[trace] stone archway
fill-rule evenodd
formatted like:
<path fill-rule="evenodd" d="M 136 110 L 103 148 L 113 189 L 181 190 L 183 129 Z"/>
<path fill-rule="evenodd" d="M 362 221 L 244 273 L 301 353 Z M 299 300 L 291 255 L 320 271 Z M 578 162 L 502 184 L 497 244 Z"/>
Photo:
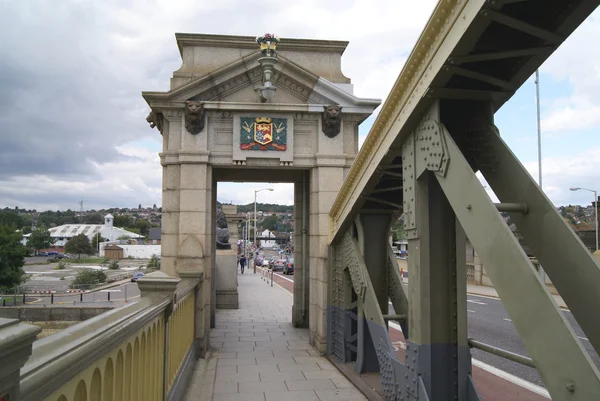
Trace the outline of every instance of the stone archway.
<path fill-rule="evenodd" d="M 164 149 L 160 155 L 163 168 L 162 270 L 171 276 L 190 271 L 203 271 L 202 299 L 196 309 L 198 343 L 202 354 L 208 345 L 208 335 L 215 304 L 214 270 L 215 262 L 215 223 L 216 185 L 218 181 L 268 181 L 293 182 L 295 186 L 296 252 L 302 262 L 295 267 L 301 280 L 295 280 L 293 323 L 297 326 L 310 326 L 312 344 L 323 352 L 326 346 L 328 212 L 358 151 L 358 125 L 368 117 L 379 104 L 379 100 L 354 97 L 351 81 L 341 72 L 341 56 L 349 42 L 295 39 L 274 40 L 266 35 L 258 43 L 254 37 L 192 34 L 175 34 L 182 59 L 182 67 L 174 72 L 169 92 L 144 92 L 143 96 L 151 108 L 147 121 L 162 133 Z"/>

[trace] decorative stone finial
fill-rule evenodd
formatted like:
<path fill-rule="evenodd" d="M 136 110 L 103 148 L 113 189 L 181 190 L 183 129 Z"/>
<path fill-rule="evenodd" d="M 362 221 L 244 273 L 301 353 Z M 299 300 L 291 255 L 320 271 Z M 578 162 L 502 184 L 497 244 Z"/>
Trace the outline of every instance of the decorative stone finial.
<path fill-rule="evenodd" d="M 269 102 L 273 100 L 276 88 L 271 80 L 274 72 L 274 67 L 278 60 L 277 58 L 276 49 L 277 45 L 280 41 L 278 37 L 273 34 L 268 33 L 263 36 L 256 37 L 256 41 L 260 46 L 262 57 L 258 59 L 258 61 L 262 68 L 263 74 L 263 85 L 256 88 L 255 89 L 259 96 L 261 102 L 264 103 Z"/>
<path fill-rule="evenodd" d="M 205 121 L 205 112 L 204 108 L 203 103 L 196 101 L 191 101 L 189 100 L 185 102 L 185 126 L 189 133 L 193 135 L 196 135 L 202 131 L 204 127 Z"/>
<path fill-rule="evenodd" d="M 258 36 L 256 39 L 257 44 L 259 44 L 261 52 L 262 52 L 263 56 L 270 57 L 276 57 L 276 49 L 277 45 L 280 41 L 278 37 L 273 34 L 266 33 L 266 34 L 262 36 Z"/>
<path fill-rule="evenodd" d="M 324 106 L 324 111 L 322 114 L 322 129 L 326 136 L 330 138 L 333 138 L 339 134 L 341 126 L 341 111 L 342 107 L 338 105 L 330 105 L 328 106 Z"/>

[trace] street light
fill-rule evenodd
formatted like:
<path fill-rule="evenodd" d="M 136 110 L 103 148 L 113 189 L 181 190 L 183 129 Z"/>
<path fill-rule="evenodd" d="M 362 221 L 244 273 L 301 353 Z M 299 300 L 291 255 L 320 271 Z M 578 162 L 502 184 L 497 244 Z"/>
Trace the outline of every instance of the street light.
<path fill-rule="evenodd" d="M 588 191 L 593 193 L 594 197 L 594 201 L 592 204 L 595 208 L 595 223 L 596 241 L 595 243 L 596 247 L 596 251 L 598 251 L 598 208 L 597 201 L 598 203 L 597 191 L 585 188 L 575 187 L 571 187 L 570 190 L 573 191 L 583 190 Z"/>
<path fill-rule="evenodd" d="M 255 190 L 254 203 L 254 245 L 257 246 L 256 243 L 256 239 L 257 227 L 256 223 L 257 219 L 257 209 L 256 211 L 257 205 L 257 193 L 261 191 L 267 190 L 270 191 L 274 191 L 274 189 L 272 188 L 262 188 L 264 189 Z M 256 257 L 254 260 L 254 273 L 256 273 L 256 267 L 255 263 L 256 261 Z"/>

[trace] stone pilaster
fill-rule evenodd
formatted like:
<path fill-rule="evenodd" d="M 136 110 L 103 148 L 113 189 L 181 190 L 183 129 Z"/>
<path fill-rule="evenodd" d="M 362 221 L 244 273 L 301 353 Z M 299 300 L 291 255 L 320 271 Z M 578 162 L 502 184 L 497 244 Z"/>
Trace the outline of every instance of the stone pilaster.
<path fill-rule="evenodd" d="M 328 240 L 329 212 L 343 181 L 343 166 L 318 167 L 311 170 L 310 189 L 310 222 L 309 226 L 310 242 L 309 246 L 310 252 L 310 274 L 309 319 L 311 344 L 321 352 L 325 352 L 327 339 L 327 326 L 328 284 L 329 280 L 328 273 Z"/>

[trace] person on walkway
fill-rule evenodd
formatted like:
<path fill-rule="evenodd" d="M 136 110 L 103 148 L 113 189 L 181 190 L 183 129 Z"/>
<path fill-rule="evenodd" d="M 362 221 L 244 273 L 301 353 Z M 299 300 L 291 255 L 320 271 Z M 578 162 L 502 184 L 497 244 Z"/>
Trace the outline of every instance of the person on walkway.
<path fill-rule="evenodd" d="M 244 255 L 241 256 L 239 263 L 240 263 L 241 273 L 242 275 L 244 272 L 244 271 L 246 263 L 246 259 Z"/>

